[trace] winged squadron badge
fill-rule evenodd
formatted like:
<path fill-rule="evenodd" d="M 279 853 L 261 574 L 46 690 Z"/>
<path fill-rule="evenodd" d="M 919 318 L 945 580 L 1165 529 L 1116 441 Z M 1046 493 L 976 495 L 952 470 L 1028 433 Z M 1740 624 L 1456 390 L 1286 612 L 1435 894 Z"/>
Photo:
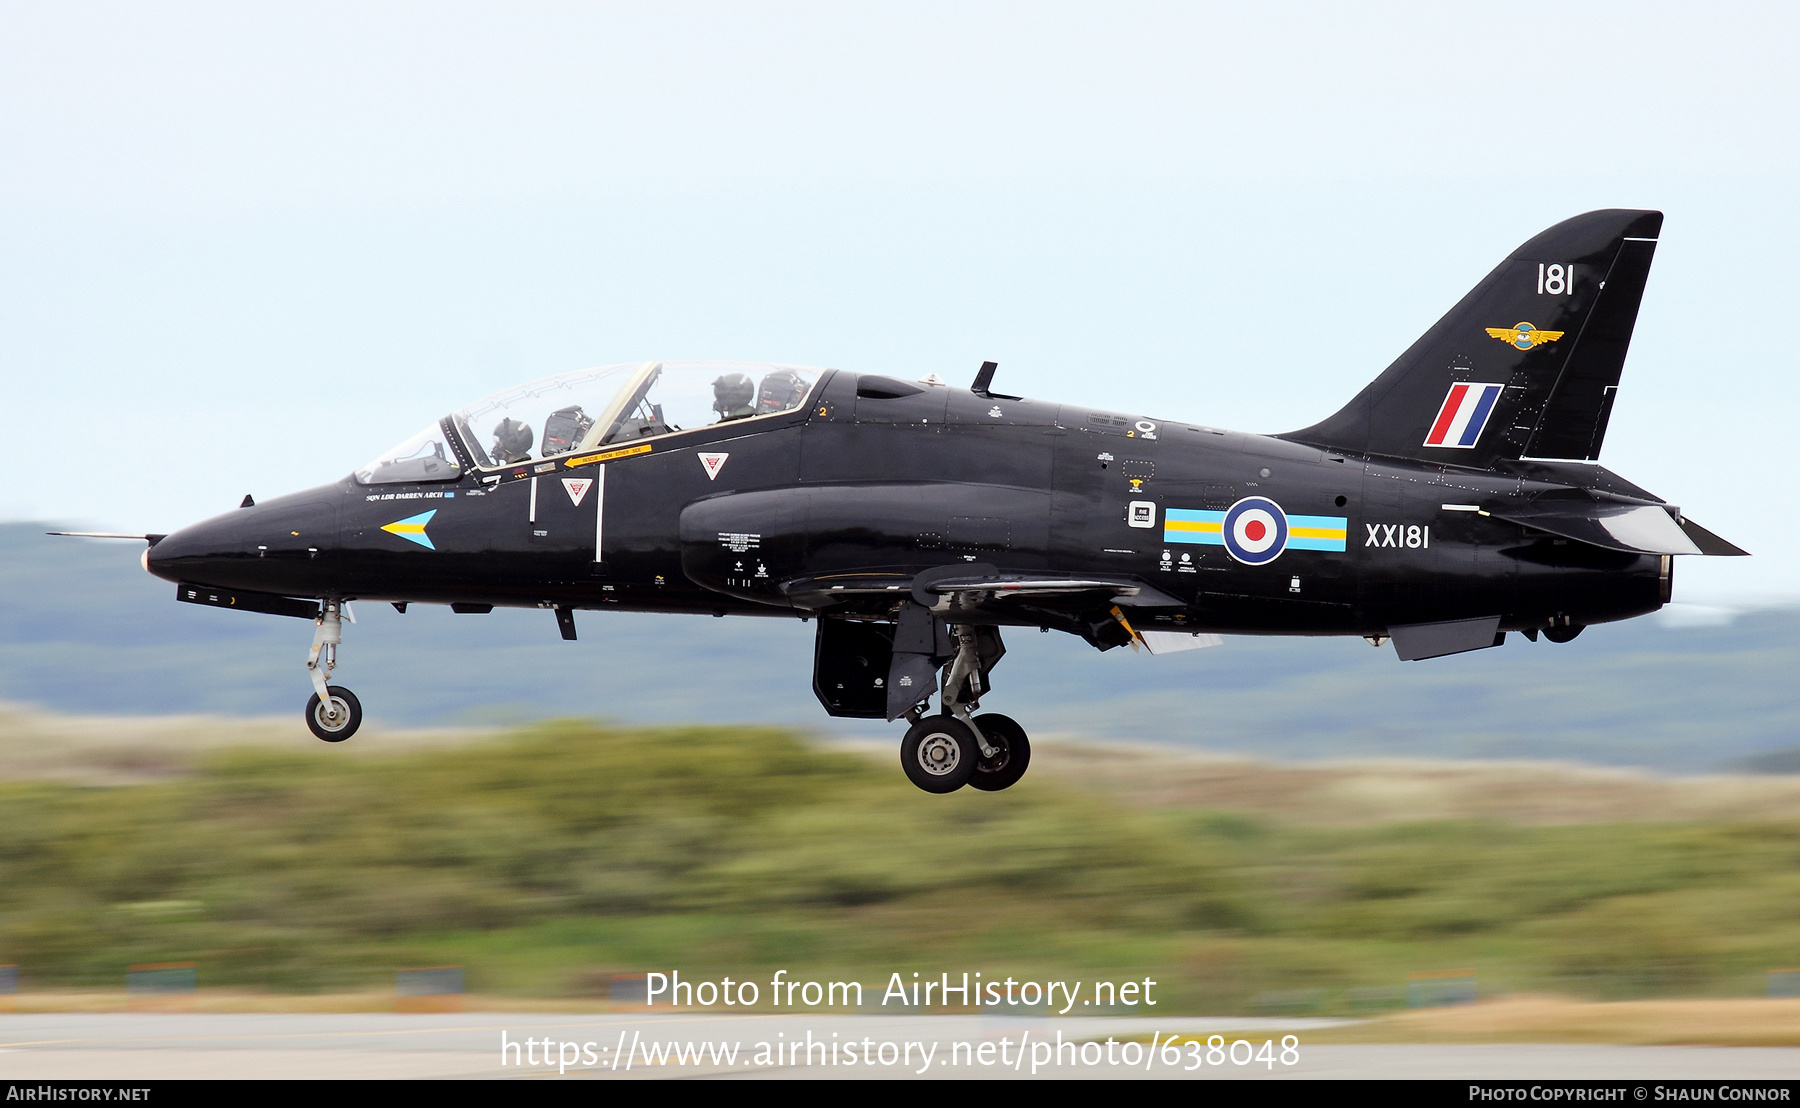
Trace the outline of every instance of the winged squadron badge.
<path fill-rule="evenodd" d="M 1538 329 L 1531 323 L 1522 321 L 1512 328 L 1487 327 L 1486 332 L 1490 337 L 1507 342 L 1521 350 L 1529 350 L 1538 345 L 1555 341 L 1563 337 L 1564 332 Z"/>

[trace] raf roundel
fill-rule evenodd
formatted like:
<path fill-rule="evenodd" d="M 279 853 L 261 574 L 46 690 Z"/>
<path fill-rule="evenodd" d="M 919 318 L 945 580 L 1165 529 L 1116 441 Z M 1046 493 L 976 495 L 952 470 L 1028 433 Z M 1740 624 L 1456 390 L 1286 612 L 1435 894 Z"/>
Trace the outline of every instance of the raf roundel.
<path fill-rule="evenodd" d="M 1285 549 L 1289 534 L 1288 520 L 1280 506 L 1270 499 L 1255 496 L 1242 499 L 1226 511 L 1222 528 L 1223 543 L 1232 558 L 1247 565 L 1262 565 L 1274 561 Z"/>

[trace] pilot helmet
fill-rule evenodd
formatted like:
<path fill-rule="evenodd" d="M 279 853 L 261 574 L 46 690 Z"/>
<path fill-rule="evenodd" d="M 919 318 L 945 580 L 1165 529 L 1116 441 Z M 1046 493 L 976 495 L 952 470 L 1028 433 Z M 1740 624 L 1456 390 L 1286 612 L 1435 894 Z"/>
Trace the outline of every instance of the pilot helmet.
<path fill-rule="evenodd" d="M 725 418 L 739 418 L 752 414 L 755 394 L 755 385 L 749 377 L 740 373 L 729 373 L 719 377 L 712 384 L 715 397 L 713 410 Z"/>
<path fill-rule="evenodd" d="M 496 460 L 502 463 L 511 463 L 525 460 L 529 455 L 534 439 L 533 432 L 529 424 L 510 418 L 504 418 L 495 426 L 493 452 Z"/>

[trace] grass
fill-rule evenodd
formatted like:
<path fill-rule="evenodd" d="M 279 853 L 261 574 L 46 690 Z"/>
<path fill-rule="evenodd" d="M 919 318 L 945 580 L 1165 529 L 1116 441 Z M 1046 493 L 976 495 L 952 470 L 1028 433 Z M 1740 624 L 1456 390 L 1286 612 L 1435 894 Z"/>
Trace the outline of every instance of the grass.
<path fill-rule="evenodd" d="M 489 740 L 348 759 L 254 747 L 197 752 L 188 774 L 124 787 L 27 780 L 0 785 L 0 961 L 17 963 L 30 989 L 115 990 L 128 963 L 195 960 L 205 987 L 328 995 L 381 995 L 399 966 L 463 964 L 471 993 L 585 1005 L 603 997 L 612 973 L 678 969 L 688 978 L 790 975 L 881 983 L 893 971 L 1068 980 L 1156 978 L 1162 1013 L 1357 1014 L 1392 1002 L 1412 971 L 1470 967 L 1486 992 L 1553 991 L 1600 1000 L 1757 996 L 1766 970 L 1800 962 L 1800 820 L 1769 817 L 1538 824 L 1476 817 L 1326 826 L 1257 811 L 1149 803 L 1046 773 L 1004 794 L 919 795 L 888 765 L 771 730 L 609 728 L 563 722 Z"/>

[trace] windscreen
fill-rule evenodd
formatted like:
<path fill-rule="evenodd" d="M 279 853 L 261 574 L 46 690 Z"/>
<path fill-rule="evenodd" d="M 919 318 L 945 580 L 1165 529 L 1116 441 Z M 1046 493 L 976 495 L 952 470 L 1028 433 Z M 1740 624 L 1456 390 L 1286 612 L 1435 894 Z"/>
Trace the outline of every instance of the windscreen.
<path fill-rule="evenodd" d="M 382 453 L 354 472 L 356 480 L 364 484 L 416 483 L 452 480 L 462 476 L 461 467 L 439 424 L 435 422 Z"/>

